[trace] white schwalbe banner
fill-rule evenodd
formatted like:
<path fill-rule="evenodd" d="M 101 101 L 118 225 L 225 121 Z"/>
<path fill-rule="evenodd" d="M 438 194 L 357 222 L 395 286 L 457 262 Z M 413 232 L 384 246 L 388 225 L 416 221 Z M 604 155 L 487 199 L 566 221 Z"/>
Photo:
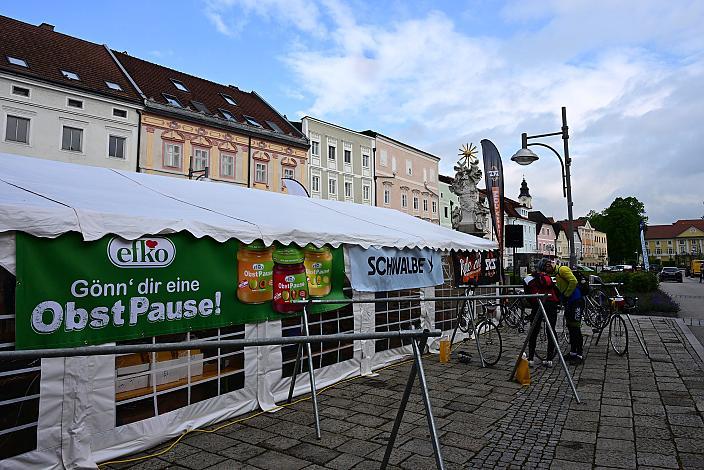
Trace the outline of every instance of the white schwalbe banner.
<path fill-rule="evenodd" d="M 351 284 L 355 290 L 365 292 L 381 292 L 414 288 L 430 287 L 443 284 L 442 262 L 440 252 L 428 249 L 418 249 L 372 248 L 366 249 L 356 246 L 351 246 L 348 250 L 351 274 Z"/>

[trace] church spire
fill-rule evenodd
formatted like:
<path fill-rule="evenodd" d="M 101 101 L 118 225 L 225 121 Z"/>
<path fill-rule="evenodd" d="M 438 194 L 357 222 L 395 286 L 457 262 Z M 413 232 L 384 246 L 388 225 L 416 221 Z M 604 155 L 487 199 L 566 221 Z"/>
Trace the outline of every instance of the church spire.
<path fill-rule="evenodd" d="M 532 209 L 532 198 L 530 195 L 528 186 L 524 177 L 521 184 L 520 193 L 518 199 L 519 202 L 528 209 Z"/>

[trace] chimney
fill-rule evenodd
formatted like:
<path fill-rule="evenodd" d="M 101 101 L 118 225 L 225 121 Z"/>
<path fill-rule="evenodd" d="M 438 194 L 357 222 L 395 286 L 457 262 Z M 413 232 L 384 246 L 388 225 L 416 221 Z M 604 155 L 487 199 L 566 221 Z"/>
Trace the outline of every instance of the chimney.
<path fill-rule="evenodd" d="M 54 31 L 54 25 L 43 22 L 43 23 L 38 26 L 41 28 L 50 31 Z"/>

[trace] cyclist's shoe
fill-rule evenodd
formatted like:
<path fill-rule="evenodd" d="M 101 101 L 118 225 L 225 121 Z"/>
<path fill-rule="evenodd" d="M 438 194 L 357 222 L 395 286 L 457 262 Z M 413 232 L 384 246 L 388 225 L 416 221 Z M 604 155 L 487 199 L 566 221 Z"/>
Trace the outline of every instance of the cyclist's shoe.
<path fill-rule="evenodd" d="M 553 360 L 543 361 L 542 365 L 547 368 L 551 368 L 553 365 Z"/>
<path fill-rule="evenodd" d="M 532 367 L 535 365 L 535 361 L 533 360 L 529 360 L 528 363 L 529 366 Z"/>

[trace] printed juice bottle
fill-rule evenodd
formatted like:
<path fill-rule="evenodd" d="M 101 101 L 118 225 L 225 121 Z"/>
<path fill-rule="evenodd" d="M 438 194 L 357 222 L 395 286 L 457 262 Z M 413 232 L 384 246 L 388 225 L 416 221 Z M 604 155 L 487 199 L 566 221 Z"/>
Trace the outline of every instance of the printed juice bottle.
<path fill-rule="evenodd" d="M 313 244 L 308 244 L 305 249 L 305 259 L 304 263 L 308 282 L 309 293 L 311 297 L 323 297 L 329 294 L 331 289 L 332 254 L 330 248 L 326 246 L 317 249 Z"/>
<path fill-rule="evenodd" d="M 272 257 L 273 247 L 266 247 L 262 241 L 257 240 L 252 243 L 247 245 L 241 245 L 237 253 L 238 267 L 238 275 L 237 296 L 240 301 L 247 304 L 255 304 L 264 303 L 272 300 L 273 294 L 273 271 L 274 263 Z"/>
<path fill-rule="evenodd" d="M 302 311 L 304 307 L 302 303 L 297 305 L 294 301 L 305 300 L 309 297 L 304 260 L 304 251 L 294 246 L 289 247 L 277 247 L 273 254 L 274 267 L 273 270 L 273 310 L 279 313 L 292 313 Z"/>

